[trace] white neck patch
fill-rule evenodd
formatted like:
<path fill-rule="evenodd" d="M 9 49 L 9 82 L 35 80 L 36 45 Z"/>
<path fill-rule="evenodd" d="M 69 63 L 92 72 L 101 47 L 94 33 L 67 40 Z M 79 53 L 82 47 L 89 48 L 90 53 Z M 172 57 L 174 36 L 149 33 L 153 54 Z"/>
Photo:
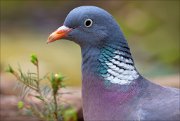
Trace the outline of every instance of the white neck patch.
<path fill-rule="evenodd" d="M 116 54 L 114 57 L 108 58 L 102 62 L 100 63 L 104 63 L 100 66 L 104 66 L 104 68 L 106 67 L 107 72 L 103 74 L 101 74 L 105 80 L 111 82 L 109 83 L 124 85 L 129 85 L 131 82 L 139 77 L 139 75 L 134 66 L 133 62 L 131 58 L 124 58 L 122 55 L 126 54 L 125 53 L 118 51 L 113 52 Z"/>

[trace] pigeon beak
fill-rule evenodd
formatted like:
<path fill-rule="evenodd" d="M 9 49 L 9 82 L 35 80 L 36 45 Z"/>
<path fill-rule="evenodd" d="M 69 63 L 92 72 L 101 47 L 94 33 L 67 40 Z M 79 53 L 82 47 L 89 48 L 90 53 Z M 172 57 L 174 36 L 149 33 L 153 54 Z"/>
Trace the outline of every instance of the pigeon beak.
<path fill-rule="evenodd" d="M 63 38 L 63 37 L 67 37 L 66 36 L 72 29 L 67 27 L 63 25 L 63 26 L 60 27 L 55 31 L 51 34 L 50 35 L 48 38 L 47 43 L 50 43 Z"/>

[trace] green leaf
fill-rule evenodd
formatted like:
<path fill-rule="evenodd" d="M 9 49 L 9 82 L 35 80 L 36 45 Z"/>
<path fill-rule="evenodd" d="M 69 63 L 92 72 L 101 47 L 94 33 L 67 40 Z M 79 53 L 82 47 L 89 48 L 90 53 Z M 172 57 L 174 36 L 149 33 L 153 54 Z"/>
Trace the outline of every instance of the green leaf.
<path fill-rule="evenodd" d="M 43 97 L 39 96 L 34 96 L 37 98 L 43 101 Z"/>
<path fill-rule="evenodd" d="M 59 73 L 60 74 L 56 74 L 54 75 L 57 80 L 59 81 L 63 81 L 64 77 L 63 75 Z"/>
<path fill-rule="evenodd" d="M 65 121 L 77 121 L 77 113 L 75 109 L 73 108 L 68 108 L 70 109 L 66 109 L 63 114 L 64 120 Z"/>
<path fill-rule="evenodd" d="M 38 60 L 36 55 L 34 54 L 32 54 L 31 57 L 31 61 L 34 65 L 38 65 Z"/>
<path fill-rule="evenodd" d="M 14 70 L 13 69 L 9 64 L 8 67 L 6 70 L 6 72 L 14 73 Z"/>
<path fill-rule="evenodd" d="M 17 105 L 18 107 L 18 109 L 22 109 L 24 106 L 24 102 L 20 101 L 19 101 Z"/>
<path fill-rule="evenodd" d="M 59 73 L 58 75 L 57 73 L 55 74 L 52 73 L 50 78 L 51 86 L 53 90 L 53 93 L 56 94 L 57 94 L 57 92 L 60 87 L 64 87 L 64 84 L 63 86 L 62 82 L 64 78 L 62 75 L 62 74 Z"/>

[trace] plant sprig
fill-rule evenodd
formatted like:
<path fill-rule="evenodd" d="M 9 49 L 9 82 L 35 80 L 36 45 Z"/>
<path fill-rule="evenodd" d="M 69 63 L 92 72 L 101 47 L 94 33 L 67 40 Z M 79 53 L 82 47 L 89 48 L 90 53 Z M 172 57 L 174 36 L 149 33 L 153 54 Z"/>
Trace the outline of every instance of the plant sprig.
<path fill-rule="evenodd" d="M 59 73 L 53 73 L 50 75 L 46 75 L 42 78 L 40 78 L 39 67 L 39 61 L 36 55 L 32 53 L 30 62 L 36 67 L 36 72 L 30 72 L 24 73 L 19 67 L 18 71 L 14 70 L 9 64 L 7 71 L 8 72 L 14 75 L 18 81 L 19 81 L 22 87 L 21 93 L 24 95 L 26 95 L 22 97 L 24 97 L 27 95 L 30 95 L 39 100 L 42 102 L 42 106 L 39 107 L 38 105 L 32 103 L 26 104 L 26 102 L 21 100 L 21 101 L 18 102 L 18 108 L 21 109 L 25 109 L 31 112 L 36 116 L 42 120 L 47 121 L 59 121 L 63 120 L 63 118 L 62 113 L 65 112 L 64 108 L 62 108 L 63 106 L 58 103 L 58 96 L 60 96 L 64 93 L 58 93 L 58 91 L 60 88 L 64 88 L 64 83 L 63 85 L 64 77 Z M 46 85 L 43 89 L 41 86 L 41 81 L 43 80 L 47 80 L 49 81 L 51 86 Z"/>

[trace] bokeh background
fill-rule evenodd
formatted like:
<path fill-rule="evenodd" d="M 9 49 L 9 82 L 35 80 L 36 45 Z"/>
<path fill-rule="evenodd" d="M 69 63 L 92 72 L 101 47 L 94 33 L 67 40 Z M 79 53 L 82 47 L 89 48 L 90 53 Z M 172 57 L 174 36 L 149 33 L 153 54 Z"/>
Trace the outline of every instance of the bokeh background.
<path fill-rule="evenodd" d="M 95 5 L 103 8 L 110 12 L 115 18 L 119 24 L 127 39 L 137 67 L 141 73 L 149 79 L 159 77 L 165 77 L 175 75 L 176 80 L 179 80 L 180 54 L 180 1 L 172 0 L 171 1 L 165 0 L 162 1 L 158 0 L 140 1 L 142 0 L 132 1 L 115 1 L 111 0 L 107 1 L 77 1 L 79 0 L 72 1 L 68 0 L 60 1 L 53 1 L 15 0 L 7 0 L 1 1 L 1 56 L 1 74 L 4 74 L 4 70 L 9 64 L 16 68 L 19 63 L 23 70 L 34 69 L 29 61 L 29 58 L 32 53 L 36 53 L 40 61 L 40 70 L 42 75 L 48 72 L 60 72 L 67 77 L 66 85 L 71 86 L 81 86 L 81 60 L 80 47 L 74 43 L 66 40 L 57 41 L 51 44 L 46 44 L 46 41 L 50 33 L 62 25 L 65 18 L 69 11 L 78 6 L 85 5 Z"/>

